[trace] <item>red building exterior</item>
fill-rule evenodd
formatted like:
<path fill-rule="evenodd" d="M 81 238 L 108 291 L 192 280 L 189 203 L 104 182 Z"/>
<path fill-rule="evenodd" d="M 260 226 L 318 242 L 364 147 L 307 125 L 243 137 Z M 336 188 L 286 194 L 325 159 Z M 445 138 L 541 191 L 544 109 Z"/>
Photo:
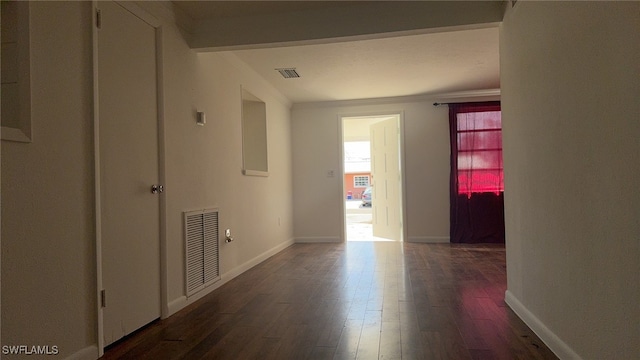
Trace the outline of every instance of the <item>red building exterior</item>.
<path fill-rule="evenodd" d="M 363 191 L 370 185 L 371 181 L 371 176 L 370 172 L 361 172 L 357 173 L 349 173 L 345 174 L 344 182 L 345 192 L 345 199 L 360 199 Z"/>

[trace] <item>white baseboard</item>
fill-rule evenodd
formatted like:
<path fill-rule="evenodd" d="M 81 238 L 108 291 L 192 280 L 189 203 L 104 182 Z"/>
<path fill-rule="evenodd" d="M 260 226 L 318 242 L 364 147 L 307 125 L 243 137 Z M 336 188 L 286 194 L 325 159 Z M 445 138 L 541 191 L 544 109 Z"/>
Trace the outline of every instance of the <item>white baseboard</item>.
<path fill-rule="evenodd" d="M 98 346 L 96 345 L 92 345 L 87 347 L 86 347 L 67 357 L 65 360 L 93 360 L 98 359 L 99 355 Z"/>
<path fill-rule="evenodd" d="M 168 303 L 167 312 L 166 318 L 176 313 L 188 305 L 192 302 L 196 300 L 194 299 L 193 298 L 191 302 L 187 302 L 187 297 L 185 296 L 181 296 L 173 300 Z M 207 293 L 210 291 L 209 288 L 206 288 L 195 295 L 197 295 L 201 293 Z M 192 298 L 194 297 L 193 295 Z"/>
<path fill-rule="evenodd" d="M 225 283 L 241 274 L 260 263 L 272 256 L 278 253 L 288 247 L 294 244 L 294 239 L 290 239 L 284 242 L 273 248 L 265 252 L 242 264 L 232 269 L 221 275 L 221 280 Z"/>
<path fill-rule="evenodd" d="M 450 243 L 450 238 L 445 236 L 440 237 L 436 236 L 409 236 L 407 240 L 407 242 L 418 243 Z"/>
<path fill-rule="evenodd" d="M 523 321 L 549 348 L 560 359 L 571 359 L 579 360 L 583 359 L 554 333 L 540 320 L 532 313 L 508 290 L 505 293 L 505 301 L 507 304 Z"/>
<path fill-rule="evenodd" d="M 288 247 L 294 244 L 294 240 L 290 239 L 238 266 L 221 275 L 221 279 L 189 297 L 181 296 L 169 302 L 168 307 L 168 312 L 167 317 L 172 315 L 200 299 L 231 280 L 241 274 Z"/>
<path fill-rule="evenodd" d="M 295 239 L 295 243 L 339 243 L 343 240 L 339 237 L 299 237 Z"/>

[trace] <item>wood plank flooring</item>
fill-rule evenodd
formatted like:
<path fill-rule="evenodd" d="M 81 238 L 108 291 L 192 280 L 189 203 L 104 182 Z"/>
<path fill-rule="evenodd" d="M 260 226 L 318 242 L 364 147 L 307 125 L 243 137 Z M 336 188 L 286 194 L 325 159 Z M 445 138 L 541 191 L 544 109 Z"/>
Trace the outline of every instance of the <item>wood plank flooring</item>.
<path fill-rule="evenodd" d="M 485 245 L 422 244 L 390 242 L 350 242 L 343 244 L 295 244 L 234 279 L 187 308 L 167 319 L 157 321 L 107 349 L 104 359 L 472 359 L 557 359 L 539 339 L 503 302 L 506 285 L 505 251 L 503 246 Z"/>

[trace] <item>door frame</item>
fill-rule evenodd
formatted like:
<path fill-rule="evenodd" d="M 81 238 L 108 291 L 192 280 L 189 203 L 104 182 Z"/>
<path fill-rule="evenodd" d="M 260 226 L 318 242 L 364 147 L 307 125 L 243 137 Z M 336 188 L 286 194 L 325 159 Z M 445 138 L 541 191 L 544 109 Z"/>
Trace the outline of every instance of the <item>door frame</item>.
<path fill-rule="evenodd" d="M 103 288 L 102 253 L 101 196 L 100 146 L 99 91 L 98 46 L 98 17 L 99 1 L 92 0 L 91 4 L 92 18 L 92 61 L 93 83 L 93 119 L 94 135 L 93 139 L 94 167 L 95 237 L 96 277 L 96 330 L 98 345 L 98 355 L 102 356 L 104 352 L 104 332 L 103 309 L 101 305 L 101 292 Z M 166 184 L 165 163 L 165 133 L 162 46 L 163 38 L 161 21 L 134 3 L 123 1 L 113 1 L 124 8 L 155 29 L 156 63 L 157 124 L 158 130 L 158 180 L 160 184 Z M 159 195 L 159 227 L 160 267 L 158 275 L 160 279 L 160 288 L 161 318 L 165 318 L 169 315 L 168 302 L 168 285 L 166 227 L 166 197 L 164 193 Z"/>
<path fill-rule="evenodd" d="M 341 230 L 341 236 L 342 242 L 347 242 L 347 232 L 346 213 L 344 193 L 345 186 L 344 151 L 344 123 L 345 119 L 357 117 L 375 117 L 396 116 L 398 117 L 400 136 L 399 143 L 400 167 L 400 196 L 401 204 L 400 208 L 401 212 L 400 217 L 402 230 L 401 230 L 402 242 L 407 241 L 408 231 L 406 216 L 407 212 L 406 205 L 406 171 L 405 150 L 404 111 L 399 110 L 397 111 L 371 111 L 342 114 L 338 114 L 338 122 L 339 130 L 338 132 L 339 148 L 340 184 L 340 212 L 342 225 Z"/>

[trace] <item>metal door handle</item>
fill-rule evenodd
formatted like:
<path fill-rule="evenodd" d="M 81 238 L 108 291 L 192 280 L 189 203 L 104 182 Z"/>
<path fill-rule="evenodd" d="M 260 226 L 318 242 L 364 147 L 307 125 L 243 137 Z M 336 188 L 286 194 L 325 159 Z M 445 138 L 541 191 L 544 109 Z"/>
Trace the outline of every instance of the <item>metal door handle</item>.
<path fill-rule="evenodd" d="M 164 189 L 163 185 L 155 185 L 155 184 L 151 186 L 151 193 L 154 194 L 163 193 Z"/>

